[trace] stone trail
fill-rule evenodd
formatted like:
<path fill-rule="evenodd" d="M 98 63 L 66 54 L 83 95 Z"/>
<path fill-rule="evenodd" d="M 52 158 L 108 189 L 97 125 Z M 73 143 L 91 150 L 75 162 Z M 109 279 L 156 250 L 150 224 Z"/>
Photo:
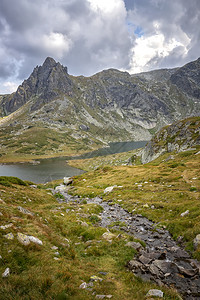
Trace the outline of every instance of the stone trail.
<path fill-rule="evenodd" d="M 123 222 L 124 227 L 119 227 L 135 238 L 145 242 L 146 247 L 137 247 L 138 253 L 132 260 L 128 262 L 127 266 L 135 275 L 140 277 L 144 280 L 151 280 L 155 282 L 160 286 L 164 285 L 175 288 L 181 295 L 183 299 L 192 300 L 200 299 L 200 262 L 190 257 L 190 255 L 175 242 L 167 230 L 156 228 L 156 224 L 139 214 L 133 215 L 121 207 L 117 204 L 111 206 L 108 202 L 104 202 L 101 198 L 97 197 L 92 199 L 87 198 L 87 203 L 93 203 L 101 205 L 104 211 L 100 213 L 101 219 L 99 225 L 103 227 L 107 227 L 117 221 Z M 81 202 L 79 198 L 70 196 L 66 190 L 62 192 L 66 202 L 73 202 L 77 204 Z M 133 248 L 137 243 L 133 243 Z M 128 246 L 132 246 L 130 242 Z"/>

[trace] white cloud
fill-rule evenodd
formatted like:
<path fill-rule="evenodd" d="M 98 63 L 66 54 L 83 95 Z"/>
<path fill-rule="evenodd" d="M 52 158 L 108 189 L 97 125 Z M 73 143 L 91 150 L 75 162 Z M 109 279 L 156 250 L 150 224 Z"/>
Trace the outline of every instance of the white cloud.
<path fill-rule="evenodd" d="M 1 92 L 3 94 L 7 94 L 8 92 L 8 94 L 16 91 L 19 85 L 19 82 L 15 82 L 7 81 L 3 83 L 2 84 L 3 88 Z"/>
<path fill-rule="evenodd" d="M 122 0 L 88 0 L 91 5 L 92 9 L 96 11 L 100 10 L 104 12 L 102 13 L 111 13 L 117 9 L 123 9 L 125 8 L 124 3 Z"/>
<path fill-rule="evenodd" d="M 61 33 L 56 33 L 52 32 L 48 35 L 44 35 L 43 38 L 43 46 L 47 53 L 48 52 L 52 55 L 53 55 L 57 58 L 62 58 L 64 54 L 66 55 L 70 49 L 72 45 L 72 41 L 66 36 Z"/>
<path fill-rule="evenodd" d="M 198 57 L 200 42 L 200 0 L 148 0 L 42 0 L 18 0 L 16 6 L 16 0 L 0 0 L 0 80 L 7 82 L 21 81 L 29 76 L 35 66 L 42 64 L 46 56 L 51 56 L 69 68 L 69 73 L 75 75 L 91 75 L 103 69 L 115 68 L 137 72 L 155 68 L 179 66 Z M 0 94 L 5 87 L 1 83 L 0 88 Z"/>
<path fill-rule="evenodd" d="M 136 39 L 135 45 L 132 50 L 132 52 L 130 64 L 130 73 L 138 73 L 144 71 L 146 71 L 153 68 L 156 68 L 156 64 L 158 60 L 166 57 L 176 48 L 180 46 L 184 49 L 182 51 L 184 56 L 185 55 L 186 55 L 188 51 L 186 45 L 185 45 L 178 41 L 174 38 L 172 38 L 166 41 L 165 37 L 162 33 L 158 33 L 147 37 L 143 36 L 142 36 Z"/>

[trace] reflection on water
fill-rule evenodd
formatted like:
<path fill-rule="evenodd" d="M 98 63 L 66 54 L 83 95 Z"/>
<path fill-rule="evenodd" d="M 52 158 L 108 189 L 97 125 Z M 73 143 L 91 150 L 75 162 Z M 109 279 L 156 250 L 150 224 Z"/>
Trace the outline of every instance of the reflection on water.
<path fill-rule="evenodd" d="M 78 158 L 87 158 L 105 155 L 117 153 L 124 152 L 139 148 L 145 146 L 146 142 L 124 142 L 120 143 L 111 143 L 109 148 L 103 148 L 96 151 L 91 152 L 81 156 L 74 157 L 64 157 L 48 159 L 40 160 L 40 164 L 22 163 L 6 165 L 0 165 L 0 176 L 14 176 L 18 177 L 23 180 L 28 180 L 37 183 L 43 183 L 58 179 L 65 177 L 69 177 L 82 174 L 85 171 L 69 166 L 66 162 L 66 160 Z"/>

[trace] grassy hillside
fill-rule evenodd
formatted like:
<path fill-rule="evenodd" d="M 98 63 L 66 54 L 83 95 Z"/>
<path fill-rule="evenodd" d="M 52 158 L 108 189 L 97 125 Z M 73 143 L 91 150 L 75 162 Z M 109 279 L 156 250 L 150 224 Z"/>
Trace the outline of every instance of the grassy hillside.
<path fill-rule="evenodd" d="M 95 170 L 77 177 L 74 183 L 74 189 L 72 189 L 72 194 L 77 194 L 83 197 L 88 196 L 101 196 L 105 200 L 110 201 L 110 204 L 117 203 L 134 213 L 139 213 L 156 222 L 159 226 L 163 226 L 168 229 L 175 239 L 181 240 L 186 247 L 187 250 L 191 251 L 196 258 L 200 259 L 200 248 L 195 250 L 193 246 L 193 240 L 196 235 L 200 233 L 200 171 L 200 146 L 196 146 L 196 150 L 192 150 L 179 153 L 167 153 L 156 160 L 148 164 L 135 166 L 114 166 L 110 165 L 98 168 Z M 108 194 L 104 194 L 104 189 L 109 186 L 113 185 L 122 186 L 122 188 L 114 188 L 112 192 Z M 189 209 L 189 213 L 183 217 L 180 215 Z M 86 167 L 88 170 L 88 161 L 86 161 Z M 84 167 L 84 162 L 82 162 L 82 167 Z"/>
<path fill-rule="evenodd" d="M 143 299 L 150 288 L 157 287 L 151 283 L 144 283 L 125 268 L 127 261 L 133 258 L 136 251 L 132 248 L 125 246 L 128 241 L 133 240 L 133 238 L 121 232 L 111 230 L 114 235 L 112 242 L 105 240 L 102 235 L 107 230 L 97 226 L 98 214 L 102 211 L 100 206 L 88 203 L 84 200 L 78 204 L 58 203 L 63 198 L 59 193 L 54 197 L 48 189 L 54 185 L 33 186 L 28 183 L 12 177 L 0 177 L 0 217 L 1 221 L 0 234 L 0 271 L 2 275 L 8 267 L 11 275 L 4 277 L 0 276 L 0 299 L 10 300 L 34 299 L 95 299 L 96 295 L 112 295 L 112 299 Z M 77 193 L 86 194 L 99 191 L 97 187 L 90 191 L 82 184 L 84 177 L 76 178 L 75 185 Z M 179 299 L 176 293 L 168 289 L 162 288 L 164 292 L 164 299 Z M 27 236 L 32 236 L 39 239 L 39 244 L 34 241 L 29 242 L 28 246 L 23 244 Z M 83 282 L 90 283 L 88 289 L 79 288 Z M 109 175 L 104 169 L 97 174 Z M 90 180 L 93 174 L 89 174 L 85 177 Z M 111 175 L 114 169 L 109 171 Z M 98 175 L 97 182 L 100 179 Z"/>

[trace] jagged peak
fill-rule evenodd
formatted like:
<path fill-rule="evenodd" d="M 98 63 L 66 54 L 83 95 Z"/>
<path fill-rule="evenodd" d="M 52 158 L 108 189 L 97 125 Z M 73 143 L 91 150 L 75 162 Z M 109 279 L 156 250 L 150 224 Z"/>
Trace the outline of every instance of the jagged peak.
<path fill-rule="evenodd" d="M 57 63 L 56 62 L 53 58 L 49 57 L 47 57 L 44 62 L 42 66 L 44 67 L 48 66 L 49 67 L 54 67 Z"/>

